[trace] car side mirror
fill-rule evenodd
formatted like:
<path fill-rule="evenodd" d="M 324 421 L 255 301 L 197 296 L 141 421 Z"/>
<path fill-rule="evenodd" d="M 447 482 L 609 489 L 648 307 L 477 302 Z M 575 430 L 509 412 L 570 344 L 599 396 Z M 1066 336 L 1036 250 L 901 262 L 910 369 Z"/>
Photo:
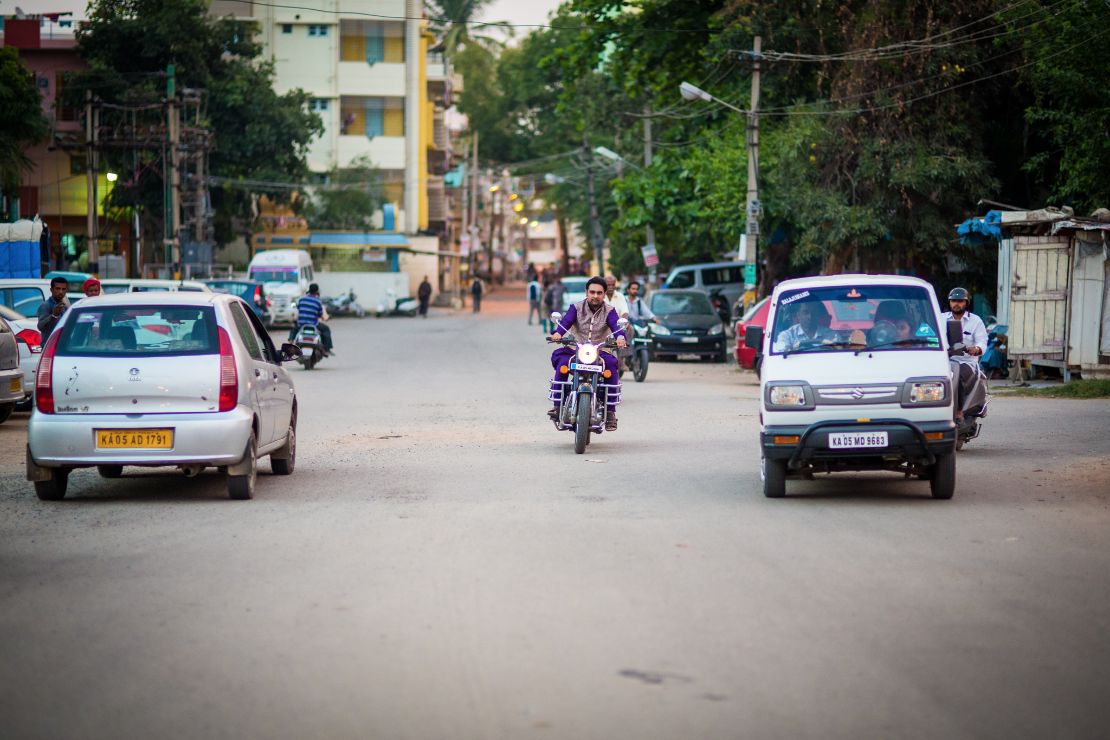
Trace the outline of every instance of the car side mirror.
<path fill-rule="evenodd" d="M 555 311 L 550 314 L 550 321 L 556 324 L 560 321 L 562 317 L 562 313 Z"/>
<path fill-rule="evenodd" d="M 744 338 L 745 346 L 757 350 L 761 349 L 764 331 L 763 327 L 752 326 L 746 329 Z"/>
<path fill-rule="evenodd" d="M 948 320 L 946 326 L 946 336 L 949 347 L 954 348 L 958 345 L 963 345 L 963 333 L 962 322 L 957 320 Z"/>
<path fill-rule="evenodd" d="M 297 359 L 303 356 L 303 353 L 301 349 L 298 345 L 287 342 L 282 344 L 281 349 L 281 357 L 282 361 L 289 361 Z"/>

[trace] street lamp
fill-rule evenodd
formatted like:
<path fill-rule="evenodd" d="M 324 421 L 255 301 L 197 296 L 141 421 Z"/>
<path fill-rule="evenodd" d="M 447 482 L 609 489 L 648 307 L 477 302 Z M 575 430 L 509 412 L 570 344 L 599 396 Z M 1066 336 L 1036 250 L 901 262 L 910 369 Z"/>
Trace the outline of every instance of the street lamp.
<path fill-rule="evenodd" d="M 106 180 L 109 182 L 116 182 L 118 178 L 118 174 L 110 171 L 106 173 Z"/>
<path fill-rule="evenodd" d="M 600 156 L 620 164 L 627 164 L 637 169 L 642 169 L 640 166 L 626 159 L 616 152 L 603 146 L 598 146 L 593 149 L 594 152 Z"/>
<path fill-rule="evenodd" d="M 706 102 L 716 102 L 742 114 L 747 114 L 748 112 L 699 88 L 691 83 L 683 81 L 680 85 L 679 90 L 682 97 L 688 101 L 702 100 Z"/>
<path fill-rule="evenodd" d="M 545 182 L 549 184 L 554 185 L 562 184 L 566 182 L 566 178 L 550 173 L 545 173 L 544 178 Z"/>

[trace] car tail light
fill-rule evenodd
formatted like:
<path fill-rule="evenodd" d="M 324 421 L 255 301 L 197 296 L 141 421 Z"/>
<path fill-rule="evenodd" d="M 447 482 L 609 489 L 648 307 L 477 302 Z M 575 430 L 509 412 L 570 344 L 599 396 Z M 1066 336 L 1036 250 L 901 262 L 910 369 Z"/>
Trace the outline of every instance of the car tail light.
<path fill-rule="evenodd" d="M 746 333 L 746 329 L 745 325 L 741 322 L 737 322 L 735 332 L 738 340 L 743 340 Z"/>
<path fill-rule="evenodd" d="M 255 305 L 261 306 L 262 304 L 261 287 L 257 285 L 254 292 L 253 299 Z"/>
<path fill-rule="evenodd" d="M 42 340 L 40 331 L 32 329 L 24 329 L 16 334 L 16 337 L 26 343 L 32 353 L 37 353 L 42 351 Z"/>
<path fill-rule="evenodd" d="M 36 407 L 40 413 L 49 414 L 55 413 L 52 382 L 52 368 L 56 347 L 60 336 L 59 332 L 54 332 L 49 338 L 44 349 L 36 372 L 35 395 Z"/>
<path fill-rule="evenodd" d="M 238 381 L 236 364 L 231 341 L 226 329 L 218 327 L 220 362 L 220 376 L 219 411 L 230 411 L 236 407 L 238 400 Z"/>

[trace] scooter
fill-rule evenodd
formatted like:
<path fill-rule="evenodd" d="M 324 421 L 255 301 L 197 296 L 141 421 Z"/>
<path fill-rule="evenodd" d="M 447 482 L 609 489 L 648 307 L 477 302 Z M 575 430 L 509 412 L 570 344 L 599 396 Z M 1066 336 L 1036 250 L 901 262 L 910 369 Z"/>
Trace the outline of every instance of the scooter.
<path fill-rule="evenodd" d="M 304 325 L 300 327 L 294 338 L 293 343 L 301 350 L 301 354 L 296 361 L 307 370 L 312 370 L 318 362 L 326 356 L 323 346 L 323 341 L 316 327 Z"/>
<path fill-rule="evenodd" d="M 956 451 L 961 450 L 966 443 L 978 437 L 981 430 L 981 420 L 987 416 L 988 407 L 993 397 L 989 392 L 987 378 L 979 363 L 963 363 L 953 358 L 967 355 L 967 347 L 961 342 L 949 344 L 950 366 L 953 392 L 958 397 L 957 389 L 960 382 L 960 364 L 966 364 L 974 370 L 974 381 L 962 404 L 962 418 L 956 418 Z M 961 334 L 958 321 L 950 321 L 950 337 Z"/>
<path fill-rule="evenodd" d="M 993 323 L 987 324 L 988 338 L 988 346 L 980 360 L 980 366 L 984 374 L 991 379 L 1005 378 L 1009 373 L 1009 365 L 1007 353 L 1008 335 L 1008 326 Z"/>
<path fill-rule="evenodd" d="M 633 333 L 631 349 L 631 353 L 628 359 L 628 364 L 633 374 L 634 380 L 639 383 L 646 379 L 650 358 L 650 347 L 651 341 L 647 324 L 642 322 L 632 324 Z"/>
<path fill-rule="evenodd" d="M 344 315 L 352 315 L 361 318 L 365 316 L 365 310 L 358 302 L 352 288 L 348 293 L 325 299 L 324 301 L 328 314 L 335 316 Z"/>
<path fill-rule="evenodd" d="M 570 431 L 575 435 L 574 447 L 576 454 L 584 454 L 592 433 L 601 434 L 604 428 L 607 405 L 620 403 L 620 389 L 619 380 L 606 376 L 606 368 L 599 356 L 602 347 L 616 348 L 616 339 L 611 335 L 602 344 L 578 343 L 572 336 L 562 338 L 559 343 L 574 350 L 574 356 L 568 364 L 569 376 L 563 382 L 551 381 L 548 400 L 559 405 L 553 421 L 556 429 Z M 552 314 L 552 323 L 557 324 L 562 315 L 556 312 Z"/>
<path fill-rule="evenodd" d="M 419 305 L 418 300 L 410 297 L 396 298 L 394 291 L 389 290 L 377 309 L 375 315 L 379 318 L 386 316 L 397 316 L 416 317 Z"/>

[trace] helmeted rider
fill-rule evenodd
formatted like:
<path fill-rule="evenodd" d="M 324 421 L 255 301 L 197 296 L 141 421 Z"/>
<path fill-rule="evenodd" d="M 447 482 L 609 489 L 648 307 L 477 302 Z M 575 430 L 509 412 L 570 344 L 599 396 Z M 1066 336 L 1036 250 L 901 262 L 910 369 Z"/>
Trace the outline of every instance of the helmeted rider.
<path fill-rule="evenodd" d="M 627 347 L 626 335 L 619 325 L 617 313 L 613 306 L 605 301 L 606 281 L 600 277 L 593 277 L 586 284 L 586 299 L 570 306 L 551 334 L 551 340 L 558 342 L 568 333 L 572 333 L 577 342 L 601 345 L 610 334 L 615 335 L 618 349 Z M 559 346 L 552 354 L 551 358 L 556 382 L 564 382 L 568 374 L 560 372 L 560 368 L 569 364 L 574 357 L 574 349 Z M 602 347 L 598 355 L 611 375 L 608 382 L 619 386 L 619 371 L 617 359 L 608 348 Z M 606 432 L 618 429 L 614 403 L 608 403 L 605 426 Z M 547 413 L 554 420 L 558 413 L 558 405 Z"/>
<path fill-rule="evenodd" d="M 960 286 L 952 289 L 948 295 L 948 302 L 951 310 L 941 315 L 944 320 L 958 320 L 962 323 L 963 343 L 967 349 L 967 354 L 951 356 L 951 361 L 957 363 L 959 374 L 957 385 L 956 419 L 963 418 L 963 405 L 974 384 L 977 373 L 976 367 L 987 346 L 988 335 L 984 323 L 981 318 L 967 310 L 970 300 L 969 292 Z"/>
<path fill-rule="evenodd" d="M 291 329 L 289 339 L 293 340 L 301 326 L 311 326 L 316 328 L 320 335 L 325 354 L 333 354 L 333 344 L 330 328 L 324 322 L 330 318 L 322 301 L 319 296 L 319 287 L 315 282 L 309 285 L 308 293 L 297 301 L 297 308 L 298 314 L 297 325 Z"/>

